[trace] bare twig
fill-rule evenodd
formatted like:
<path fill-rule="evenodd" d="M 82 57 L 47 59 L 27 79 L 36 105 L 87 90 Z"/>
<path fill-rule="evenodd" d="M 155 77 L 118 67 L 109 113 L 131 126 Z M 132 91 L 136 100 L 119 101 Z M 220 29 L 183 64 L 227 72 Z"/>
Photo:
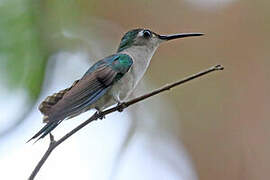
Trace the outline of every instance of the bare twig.
<path fill-rule="evenodd" d="M 43 156 L 34 169 L 29 178 L 29 180 L 33 180 L 53 150 L 59 145 L 71 136 L 88 124 L 93 121 L 96 120 L 116 111 L 120 112 L 124 109 L 134 104 L 165 91 L 191 80 L 207 74 L 214 71 L 222 70 L 225 68 L 221 65 L 217 65 L 210 68 L 200 72 L 187 77 L 183 79 L 170 84 L 164 86 L 144 95 L 138 97 L 126 102 L 124 102 L 112 108 L 106 110 L 102 112 L 97 112 L 88 119 L 69 132 L 61 138 L 59 140 L 55 141 L 53 136 L 54 135 L 50 134 L 50 144 L 47 150 Z"/>

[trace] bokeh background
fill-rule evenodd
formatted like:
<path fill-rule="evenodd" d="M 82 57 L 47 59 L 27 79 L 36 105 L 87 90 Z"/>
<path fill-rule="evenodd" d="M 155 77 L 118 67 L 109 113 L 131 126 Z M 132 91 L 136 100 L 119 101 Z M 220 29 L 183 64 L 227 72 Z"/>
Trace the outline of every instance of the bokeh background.
<path fill-rule="evenodd" d="M 216 64 L 225 65 L 225 71 L 212 74 L 189 83 L 129 108 L 122 113 L 115 113 L 108 116 L 105 120 L 92 123 L 57 148 L 39 172 L 37 179 L 147 179 L 197 179 L 208 180 L 269 179 L 270 169 L 270 121 L 269 100 L 270 83 L 269 60 L 270 4 L 268 0 L 172 0 L 168 1 L 158 0 L 141 0 L 133 1 L 121 0 L 111 1 L 83 0 L 79 1 L 71 0 L 58 1 L 52 0 L 0 0 L 0 161 L 0 179 L 26 179 L 47 148 L 49 142 L 48 137 L 33 145 L 24 143 L 42 126 L 40 114 L 37 109 L 38 104 L 48 95 L 71 85 L 73 81 L 81 77 L 90 66 L 99 59 L 115 52 L 123 34 L 132 28 L 145 27 L 162 34 L 184 32 L 204 32 L 206 36 L 183 39 L 162 45 L 154 55 L 150 67 L 133 96 L 139 95 L 163 85 Z M 91 115 L 92 111 L 61 124 L 54 132 L 56 140 Z"/>

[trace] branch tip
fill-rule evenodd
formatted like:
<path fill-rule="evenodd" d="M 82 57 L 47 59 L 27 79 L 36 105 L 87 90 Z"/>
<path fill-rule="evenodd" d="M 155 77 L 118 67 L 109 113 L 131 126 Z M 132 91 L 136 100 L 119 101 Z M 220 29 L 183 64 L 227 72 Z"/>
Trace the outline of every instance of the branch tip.
<path fill-rule="evenodd" d="M 215 67 L 214 65 L 214 70 L 224 70 L 224 66 L 220 65 L 216 65 Z"/>
<path fill-rule="evenodd" d="M 51 143 L 55 142 L 54 135 L 53 137 L 52 133 L 48 134 L 50 135 L 50 141 Z"/>

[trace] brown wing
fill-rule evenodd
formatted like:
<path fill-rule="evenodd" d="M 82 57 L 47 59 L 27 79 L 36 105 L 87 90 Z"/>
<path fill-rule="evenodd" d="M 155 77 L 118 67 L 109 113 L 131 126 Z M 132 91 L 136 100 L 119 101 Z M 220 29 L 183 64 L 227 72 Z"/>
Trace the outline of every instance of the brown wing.
<path fill-rule="evenodd" d="M 93 103 L 106 92 L 109 86 L 113 83 L 116 76 L 117 72 L 110 67 L 106 66 L 102 66 L 90 74 L 85 76 L 78 82 L 68 91 L 64 95 L 61 100 L 58 101 L 58 103 L 51 107 L 47 113 L 48 121 L 55 121 L 66 118 L 84 110 L 87 107 Z"/>
<path fill-rule="evenodd" d="M 49 133 L 55 128 L 56 128 L 61 121 L 68 117 L 78 113 L 78 112 L 82 111 L 86 108 L 89 108 L 89 106 L 105 94 L 110 87 L 111 84 L 114 83 L 114 80 L 117 74 L 118 73 L 108 66 L 101 66 L 93 72 L 84 76 L 81 80 L 74 85 L 70 90 L 66 92 L 58 102 L 46 111 L 47 116 L 46 121 L 47 119 L 47 124 L 35 134 L 32 138 L 28 140 L 28 142 L 35 138 L 39 137 L 38 140 L 44 137 Z"/>
<path fill-rule="evenodd" d="M 48 115 L 51 108 L 60 101 L 67 92 L 79 82 L 79 80 L 76 80 L 70 87 L 53 94 L 54 95 L 49 96 L 43 101 L 41 103 L 38 108 L 39 108 L 40 112 L 44 115 L 43 120 L 44 123 L 48 122 L 47 121 Z"/>

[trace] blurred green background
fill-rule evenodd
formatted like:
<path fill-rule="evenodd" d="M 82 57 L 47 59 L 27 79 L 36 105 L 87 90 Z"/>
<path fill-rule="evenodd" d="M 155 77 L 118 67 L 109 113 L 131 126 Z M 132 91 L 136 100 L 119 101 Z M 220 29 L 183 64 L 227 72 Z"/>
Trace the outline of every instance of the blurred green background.
<path fill-rule="evenodd" d="M 71 0 L 58 1 L 52 0 L 39 1 L 27 0 L 0 0 L 0 88 L 2 93 L 1 98 L 6 100 L 0 106 L 4 114 L 0 115 L 3 126 L 0 130 L 0 140 L 19 129 L 22 122 L 36 103 L 44 84 L 48 59 L 55 53 L 61 51 L 74 52 L 78 50 L 88 52 L 92 60 L 96 60 L 112 53 L 116 50 L 121 37 L 127 30 L 139 27 L 148 28 L 158 33 L 165 34 L 183 32 L 204 32 L 205 36 L 197 38 L 184 39 L 162 45 L 155 54 L 144 79 L 153 85 L 152 89 L 203 69 L 216 64 L 221 64 L 225 66 L 225 71 L 213 74 L 192 82 L 160 96 L 168 99 L 176 110 L 177 118 L 174 117 L 172 132 L 182 141 L 191 158 L 199 178 L 203 180 L 214 179 L 265 179 L 269 178 L 270 146 L 270 113 L 269 109 L 270 103 L 268 94 L 270 89 L 269 50 L 270 44 L 269 40 L 270 24 L 269 2 L 265 0 L 256 1 L 248 0 L 176 0 L 166 1 L 158 0 L 152 1 L 148 0 L 128 1 L 123 0 L 111 1 L 83 0 L 79 1 Z M 11 96 L 19 91 L 23 91 L 27 98 L 21 106 L 14 105 L 6 106 Z M 10 117 L 11 108 L 16 109 L 16 117 Z M 172 122 L 164 119 L 164 124 Z M 163 108 L 164 113 L 168 112 Z M 168 119 L 173 118 L 168 115 Z"/>

